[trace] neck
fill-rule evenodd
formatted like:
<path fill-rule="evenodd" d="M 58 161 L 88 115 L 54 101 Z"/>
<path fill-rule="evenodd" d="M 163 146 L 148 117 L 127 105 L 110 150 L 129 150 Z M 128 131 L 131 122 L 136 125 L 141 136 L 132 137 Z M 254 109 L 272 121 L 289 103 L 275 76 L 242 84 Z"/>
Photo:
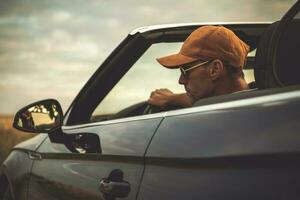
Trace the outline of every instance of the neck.
<path fill-rule="evenodd" d="M 213 96 L 226 94 L 230 94 L 236 92 L 249 89 L 248 85 L 244 79 L 242 78 L 237 78 L 233 80 L 224 79 L 226 80 L 219 80 L 219 83 L 216 83 L 216 84 Z"/>

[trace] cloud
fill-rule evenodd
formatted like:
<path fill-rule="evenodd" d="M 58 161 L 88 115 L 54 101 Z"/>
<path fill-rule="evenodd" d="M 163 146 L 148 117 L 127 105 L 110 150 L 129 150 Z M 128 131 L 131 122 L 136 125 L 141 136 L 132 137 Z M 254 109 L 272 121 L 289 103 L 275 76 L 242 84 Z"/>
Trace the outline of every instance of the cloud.
<path fill-rule="evenodd" d="M 70 19 L 71 21 L 72 16 L 69 12 L 65 11 L 57 11 L 54 13 L 53 14 L 51 18 L 51 21 L 54 23 L 65 23 L 69 21 Z"/>
<path fill-rule="evenodd" d="M 2 0 L 0 4 L 0 96 L 1 102 L 9 102 L 9 106 L 5 104 L 0 105 L 0 112 L 13 112 L 16 106 L 21 104 L 23 98 L 15 98 L 21 95 L 27 100 L 32 100 L 39 97 L 56 97 L 67 105 L 101 63 L 124 38 L 132 30 L 139 27 L 148 25 L 190 22 L 235 21 L 273 21 L 279 19 L 296 0 L 246 0 L 241 3 L 231 0 L 184 0 L 177 0 L 167 1 L 155 0 L 147 2 L 134 0 L 120 1 L 89 0 L 85 1 L 79 0 L 66 1 L 56 0 L 40 0 L 36 1 L 30 0 Z"/>

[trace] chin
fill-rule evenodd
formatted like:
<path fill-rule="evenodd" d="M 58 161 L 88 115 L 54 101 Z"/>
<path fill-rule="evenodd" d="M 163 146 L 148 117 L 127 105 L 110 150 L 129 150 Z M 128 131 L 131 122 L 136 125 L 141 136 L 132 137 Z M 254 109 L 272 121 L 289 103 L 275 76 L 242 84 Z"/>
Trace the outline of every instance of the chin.
<path fill-rule="evenodd" d="M 191 98 L 193 102 L 197 100 L 198 98 L 194 95 L 188 92 L 187 91 L 187 95 Z"/>

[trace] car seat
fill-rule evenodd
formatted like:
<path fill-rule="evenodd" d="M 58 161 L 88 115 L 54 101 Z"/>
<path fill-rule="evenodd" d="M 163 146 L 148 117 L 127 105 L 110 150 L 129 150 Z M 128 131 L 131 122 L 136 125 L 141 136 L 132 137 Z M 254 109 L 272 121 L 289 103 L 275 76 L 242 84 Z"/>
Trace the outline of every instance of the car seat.
<path fill-rule="evenodd" d="M 281 36 L 280 34 L 279 25 L 279 21 L 272 23 L 268 28 L 261 38 L 259 44 L 257 48 L 256 56 L 254 64 L 254 73 L 257 87 L 260 89 L 272 88 L 300 84 L 300 80 L 299 76 L 300 70 L 300 63 L 299 65 L 300 57 L 300 19 L 295 19 L 289 23 L 287 27 L 283 31 Z"/>

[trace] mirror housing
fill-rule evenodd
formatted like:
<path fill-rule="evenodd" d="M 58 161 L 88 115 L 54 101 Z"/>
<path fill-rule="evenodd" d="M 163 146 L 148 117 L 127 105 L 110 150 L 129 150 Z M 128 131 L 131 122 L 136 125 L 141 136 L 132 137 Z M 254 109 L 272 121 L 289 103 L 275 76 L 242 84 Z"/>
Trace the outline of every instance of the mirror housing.
<path fill-rule="evenodd" d="M 31 104 L 21 109 L 16 113 L 14 118 L 13 127 L 19 130 L 27 132 L 38 133 L 49 133 L 54 130 L 62 126 L 63 120 L 63 114 L 62 109 L 60 104 L 57 100 L 53 99 L 47 99 L 45 100 L 39 101 Z"/>

